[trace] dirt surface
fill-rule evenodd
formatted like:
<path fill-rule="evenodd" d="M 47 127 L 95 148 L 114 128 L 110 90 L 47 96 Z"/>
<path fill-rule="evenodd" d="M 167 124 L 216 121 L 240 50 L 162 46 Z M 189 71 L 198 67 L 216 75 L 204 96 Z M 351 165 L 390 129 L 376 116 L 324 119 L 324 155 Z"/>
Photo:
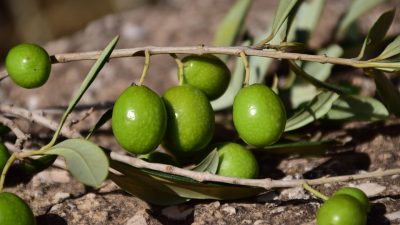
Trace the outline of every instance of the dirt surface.
<path fill-rule="evenodd" d="M 98 190 L 89 189 L 73 179 L 66 171 L 56 168 L 51 168 L 24 182 L 10 182 L 5 190 L 17 193 L 31 205 L 39 225 L 88 224 L 124 224 L 128 225 L 153 224 L 314 224 L 315 213 L 321 202 L 312 197 L 301 188 L 293 188 L 282 190 L 274 190 L 257 197 L 236 201 L 193 201 L 177 206 L 162 207 L 151 205 L 126 193 L 110 181 L 105 182 Z M 159 46 L 172 46 L 210 44 L 218 23 L 233 1 L 229 0 L 214 1 L 210 0 L 196 1 L 173 0 L 156 2 L 122 14 L 110 15 L 92 23 L 85 29 L 73 35 L 48 43 L 45 47 L 51 54 L 71 52 L 91 51 L 101 49 L 116 34 L 122 35 L 117 48 L 124 48 L 150 45 Z M 284 157 L 275 155 L 259 154 L 262 176 L 280 179 L 315 178 L 330 175 L 345 175 L 370 171 L 400 167 L 400 119 L 391 118 L 387 121 L 375 123 L 356 122 L 339 124 L 315 125 L 308 128 L 307 132 L 314 137 L 347 140 L 346 144 L 323 157 Z M 54 65 L 51 78 L 42 88 L 34 90 L 26 90 L 17 87 L 8 80 L 0 83 L 0 101 L 34 110 L 46 110 L 48 116 L 58 119 L 93 62 L 74 62 Z M 77 129 L 84 130 L 90 128 L 105 109 L 109 107 L 123 89 L 129 84 L 138 80 L 143 66 L 143 58 L 125 58 L 111 61 L 102 71 L 80 103 L 71 119 L 79 119 L 86 113 L 89 107 L 95 105 L 95 111 L 87 118 L 73 127 Z M 400 175 L 395 175 L 383 178 L 317 186 L 318 190 L 328 195 L 341 186 L 347 185 L 360 187 L 370 195 L 373 205 L 368 225 L 394 224 L 400 224 Z M 176 69 L 174 61 L 168 56 L 153 56 L 146 84 L 161 94 L 169 87 L 176 84 Z M 271 21 L 277 1 L 259 1 L 255 0 L 247 22 L 249 32 L 256 35 L 263 33 L 266 24 Z M 327 39 L 329 34 L 328 30 L 334 26 L 340 13 L 348 6 L 349 0 L 329 1 L 322 21 L 312 41 L 311 46 L 321 46 Z M 32 137 L 36 144 L 44 143 L 52 135 L 49 131 L 37 125 L 21 120 L 20 124 Z M 119 151 L 119 149 L 111 135 L 110 125 L 106 124 L 93 140 L 102 146 Z M 366 31 L 381 12 L 397 3 L 390 0 L 388 5 L 380 7 L 367 16 L 363 17 L 362 29 Z M 228 127 L 216 138 L 223 140 L 235 133 Z M 400 18 L 398 14 L 391 33 L 400 31 Z M 364 84 L 365 93 L 371 93 L 370 87 Z M 355 71 L 339 71 L 335 73 L 351 73 Z M 12 141 L 14 137 L 7 137 Z"/>

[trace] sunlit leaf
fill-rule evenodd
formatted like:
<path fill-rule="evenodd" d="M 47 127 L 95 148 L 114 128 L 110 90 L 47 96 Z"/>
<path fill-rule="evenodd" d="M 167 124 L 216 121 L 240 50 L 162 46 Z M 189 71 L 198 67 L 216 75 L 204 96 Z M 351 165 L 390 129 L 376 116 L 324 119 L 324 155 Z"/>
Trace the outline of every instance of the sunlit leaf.
<path fill-rule="evenodd" d="M 357 58 L 357 59 L 361 59 L 364 57 L 366 49 L 370 45 L 376 44 L 383 40 L 393 21 L 395 14 L 395 10 L 391 10 L 382 14 L 370 29 L 364 41 L 360 52 Z"/>
<path fill-rule="evenodd" d="M 243 84 L 245 69 L 242 60 L 238 57 L 236 61 L 234 72 L 231 77 L 231 79 L 229 85 L 227 89 L 223 95 L 217 99 L 211 102 L 211 104 L 214 110 L 221 110 L 229 107 L 233 105 L 234 98 L 238 92 L 241 88 Z"/>
<path fill-rule="evenodd" d="M 334 120 L 365 120 L 370 121 L 381 120 L 387 118 L 389 114 L 385 106 L 379 101 L 373 98 L 365 96 L 349 95 L 343 95 L 333 103 L 331 110 L 327 113 L 326 118 Z"/>
<path fill-rule="evenodd" d="M 113 38 L 113 39 L 106 47 L 102 52 L 99 57 L 95 63 L 91 68 L 81 85 L 77 93 L 70 102 L 65 112 L 64 113 L 58 128 L 56 132 L 56 134 L 60 131 L 66 119 L 71 112 L 78 103 L 83 95 L 97 76 L 103 67 L 107 62 L 109 58 L 119 39 L 119 35 Z M 55 141 L 54 137 L 52 141 Z"/>
<path fill-rule="evenodd" d="M 325 115 L 331 109 L 333 102 L 338 99 L 339 95 L 333 92 L 329 91 L 324 91 L 319 94 L 313 98 L 313 100 L 302 108 L 296 113 L 288 119 L 286 124 L 285 131 L 289 131 L 297 129 L 315 121 Z"/>
<path fill-rule="evenodd" d="M 331 148 L 338 145 L 340 143 L 334 140 L 325 140 L 323 141 L 302 141 L 280 144 L 276 144 L 269 146 L 265 147 L 260 150 L 267 152 L 271 154 L 288 154 L 311 155 L 322 154 L 324 153 Z"/>
<path fill-rule="evenodd" d="M 339 22 L 336 31 L 337 31 L 336 36 L 337 37 L 341 37 L 345 35 L 351 25 L 362 15 L 372 9 L 376 6 L 388 0 L 353 0 L 352 4 L 350 6 L 345 14 Z"/>
<path fill-rule="evenodd" d="M 369 70 L 365 72 L 374 79 L 378 94 L 381 100 L 389 111 L 397 116 L 400 116 L 400 94 L 398 88 L 387 78 L 385 74 L 379 71 L 375 70 Z"/>
<path fill-rule="evenodd" d="M 295 23 L 293 27 L 294 31 L 293 33 L 296 35 L 296 40 L 303 43 L 307 43 L 311 34 L 313 33 L 320 20 L 320 19 L 326 0 L 310 0 L 308 1 L 304 1 L 301 5 L 296 16 Z"/>
<path fill-rule="evenodd" d="M 101 148 L 95 144 L 87 140 L 81 139 L 68 139 L 54 146 L 44 154 L 51 155 L 56 155 L 60 156 L 64 158 L 66 162 L 67 168 L 76 179 L 81 182 L 85 184 L 90 186 L 97 187 L 101 185 L 106 178 L 108 173 L 109 163 L 107 157 Z"/>
<path fill-rule="evenodd" d="M 252 2 L 252 0 L 237 0 L 235 4 L 231 7 L 230 11 L 226 14 L 223 20 L 218 27 L 217 31 L 214 37 L 213 45 L 218 46 L 230 46 L 234 44 L 236 40 L 242 29 L 245 19 L 247 15 Z M 224 60 L 227 60 L 227 56 L 224 55 L 220 57 Z"/>
<path fill-rule="evenodd" d="M 212 174 L 214 174 L 217 172 L 219 163 L 219 155 L 217 150 L 215 149 L 209 153 L 201 162 L 192 169 L 193 171 L 202 172 L 208 172 Z"/>
<path fill-rule="evenodd" d="M 374 59 L 375 62 L 375 60 L 379 60 L 388 59 L 389 58 L 400 54 L 400 35 L 399 35 L 389 44 L 379 56 Z"/>

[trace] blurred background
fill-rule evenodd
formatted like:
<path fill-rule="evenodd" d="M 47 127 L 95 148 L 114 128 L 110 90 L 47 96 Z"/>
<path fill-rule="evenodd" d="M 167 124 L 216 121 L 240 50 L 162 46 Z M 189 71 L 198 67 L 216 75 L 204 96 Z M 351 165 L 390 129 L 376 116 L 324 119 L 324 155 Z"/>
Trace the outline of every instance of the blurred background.
<path fill-rule="evenodd" d="M 3 59 L 8 49 L 14 45 L 21 42 L 32 42 L 42 44 L 50 40 L 58 38 L 62 36 L 67 35 L 85 27 L 91 21 L 97 19 L 105 15 L 130 10 L 148 4 L 155 4 L 158 0 L 64 0 L 2 0 L 0 3 L 0 58 Z"/>

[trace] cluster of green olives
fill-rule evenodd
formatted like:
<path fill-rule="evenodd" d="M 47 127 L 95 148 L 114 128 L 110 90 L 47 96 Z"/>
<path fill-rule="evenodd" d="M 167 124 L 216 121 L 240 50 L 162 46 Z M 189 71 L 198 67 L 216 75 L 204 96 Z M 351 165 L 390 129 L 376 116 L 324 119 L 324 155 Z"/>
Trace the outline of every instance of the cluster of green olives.
<path fill-rule="evenodd" d="M 168 89 L 161 98 L 154 91 L 143 85 L 138 86 L 134 85 L 123 91 L 114 104 L 112 118 L 112 130 L 119 145 L 129 152 L 141 155 L 149 161 L 160 158 L 159 152 L 157 157 L 152 156 L 154 150 L 161 144 L 177 158 L 181 160 L 208 149 L 214 134 L 215 126 L 214 112 L 209 101 L 217 99 L 227 90 L 231 74 L 226 64 L 214 55 L 190 55 L 182 59 L 183 65 L 183 84 Z M 284 130 L 286 119 L 285 109 L 279 97 L 269 88 L 261 84 L 254 84 L 241 89 L 235 98 L 233 106 L 233 123 L 240 136 L 247 144 L 257 147 L 263 147 L 275 143 L 280 137 Z M 216 145 L 220 156 L 220 163 L 217 173 L 221 175 L 248 178 L 254 178 L 258 176 L 258 166 L 257 161 L 251 151 L 238 144 L 232 143 L 222 143 Z M 173 159 L 165 160 L 166 155 L 162 155 L 163 161 L 169 164 L 177 165 Z"/>
<path fill-rule="evenodd" d="M 367 221 L 367 215 L 370 211 L 371 208 L 369 200 L 365 193 L 361 190 L 357 188 L 349 187 L 344 187 L 335 192 L 328 200 L 324 202 L 317 212 L 317 225 L 366 225 Z"/>

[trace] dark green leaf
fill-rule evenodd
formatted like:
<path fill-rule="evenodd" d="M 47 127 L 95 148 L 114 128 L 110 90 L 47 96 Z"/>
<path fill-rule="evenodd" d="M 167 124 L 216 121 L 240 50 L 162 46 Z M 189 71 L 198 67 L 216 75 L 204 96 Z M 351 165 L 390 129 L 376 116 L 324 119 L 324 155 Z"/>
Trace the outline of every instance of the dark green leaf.
<path fill-rule="evenodd" d="M 397 36 L 396 39 L 391 42 L 384 50 L 379 56 L 372 60 L 375 60 L 373 61 L 387 59 L 400 54 L 400 36 Z"/>
<path fill-rule="evenodd" d="M 353 0 L 352 4 L 351 4 L 346 13 L 342 18 L 338 24 L 337 29 L 336 37 L 343 37 L 346 33 L 351 25 L 362 15 L 372 9 L 376 6 L 388 0 Z"/>
<path fill-rule="evenodd" d="M 18 165 L 19 169 L 20 169 L 26 174 L 33 175 L 38 173 L 46 169 L 52 165 L 57 158 L 57 155 L 45 155 L 36 159 L 28 158 L 24 158 L 24 160 L 19 164 Z"/>
<path fill-rule="evenodd" d="M 135 168 L 133 169 L 129 168 L 130 171 L 128 175 L 118 175 L 111 172 L 109 174 L 109 178 L 124 190 L 130 194 L 135 196 L 147 202 L 157 205 L 171 205 L 183 203 L 188 201 L 190 199 L 180 197 L 176 193 L 161 182 L 157 180 L 151 176 Z"/>
<path fill-rule="evenodd" d="M 81 139 L 68 139 L 54 146 L 48 150 L 45 154 L 52 155 L 58 155 L 63 157 L 66 162 L 67 168 L 76 179 L 81 182 L 87 185 L 91 186 L 96 187 L 100 186 L 102 182 L 106 179 L 108 173 L 109 163 L 107 157 L 101 148 L 95 144 L 87 140 Z"/>
<path fill-rule="evenodd" d="M 230 46 L 234 44 L 236 40 L 242 29 L 245 19 L 247 15 L 252 2 L 252 0 L 237 0 L 225 17 L 219 26 L 217 31 L 214 37 L 213 44 L 216 46 Z M 227 59 L 224 55 L 223 59 L 225 60 Z"/>
<path fill-rule="evenodd" d="M 381 120 L 387 118 L 389 114 L 385 106 L 379 101 L 373 98 L 365 96 L 347 95 L 343 95 L 333 103 L 331 110 L 327 113 L 326 118 L 336 120 L 365 120 L 370 121 Z"/>
<path fill-rule="evenodd" d="M 95 125 L 89 132 L 89 133 L 86 138 L 87 139 L 89 139 L 93 134 L 95 132 L 102 126 L 112 118 L 112 114 L 113 108 L 109 108 L 100 118 Z"/>
<path fill-rule="evenodd" d="M 315 121 L 325 115 L 330 110 L 332 105 L 334 101 L 336 101 L 339 95 L 333 92 L 329 91 L 324 91 L 319 94 L 308 104 L 302 108 L 300 110 L 287 120 L 285 131 L 289 131 L 297 129 Z"/>
<path fill-rule="evenodd" d="M 154 181 L 158 181 L 159 185 L 163 185 L 168 188 L 163 190 L 168 191 L 169 194 L 171 190 L 178 196 L 189 199 L 210 199 L 227 200 L 244 198 L 258 195 L 266 191 L 266 189 L 241 186 L 229 185 L 216 184 L 208 183 L 203 183 L 192 181 L 186 181 L 180 178 L 175 180 L 176 175 L 174 176 L 168 176 L 172 174 L 163 173 L 158 171 L 157 173 L 151 173 L 146 175 L 153 178 L 152 183 Z M 124 163 L 113 160 L 111 162 L 111 167 L 121 173 L 127 176 L 136 179 L 142 172 L 141 177 L 149 171 L 143 171 Z M 144 183 L 139 183 L 139 181 L 137 185 L 142 186 L 142 190 L 146 190 L 150 182 Z M 158 174 L 165 174 L 161 176 Z M 136 195 L 135 193 L 132 194 Z"/>
<path fill-rule="evenodd" d="M 263 152 L 267 152 L 271 154 L 289 154 L 310 155 L 321 154 L 325 153 L 328 149 L 338 145 L 340 143 L 334 140 L 326 140 L 322 141 L 303 141 L 280 144 L 277 144 L 265 147 L 261 149 Z"/>
<path fill-rule="evenodd" d="M 217 150 L 215 149 L 209 153 L 201 162 L 192 169 L 193 171 L 202 172 L 208 172 L 212 174 L 214 174 L 217 172 L 219 163 L 219 155 Z"/>
<path fill-rule="evenodd" d="M 389 111 L 397 116 L 400 116 L 400 95 L 399 91 L 395 85 L 387 78 L 385 74 L 379 71 L 375 70 L 369 70 L 365 72 L 374 79 L 378 94 L 379 95 L 381 100 Z"/>
<path fill-rule="evenodd" d="M 369 31 L 364 41 L 360 52 L 357 58 L 358 59 L 362 59 L 364 56 L 368 46 L 371 45 L 377 44 L 383 40 L 385 36 L 391 25 L 395 15 L 395 10 L 391 10 L 382 14 L 374 24 Z"/>

